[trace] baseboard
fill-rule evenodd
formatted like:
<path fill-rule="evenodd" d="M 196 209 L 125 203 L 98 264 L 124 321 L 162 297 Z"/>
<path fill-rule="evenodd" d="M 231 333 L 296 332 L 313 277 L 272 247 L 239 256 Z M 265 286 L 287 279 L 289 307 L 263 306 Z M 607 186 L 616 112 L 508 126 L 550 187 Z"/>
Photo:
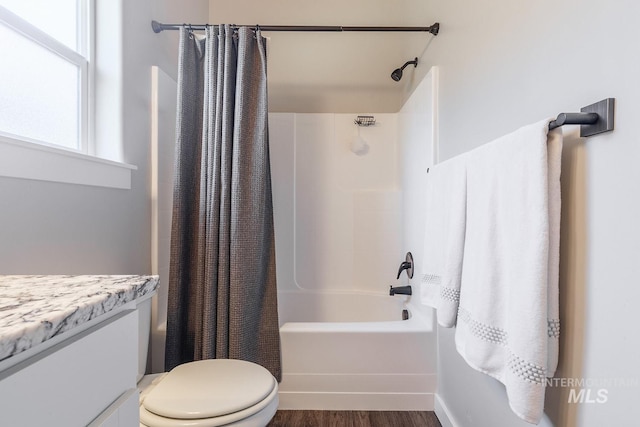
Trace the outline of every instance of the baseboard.
<path fill-rule="evenodd" d="M 434 410 L 437 417 L 443 427 L 456 427 L 459 425 L 455 421 L 443 400 L 438 394 L 435 394 L 434 405 Z"/>
<path fill-rule="evenodd" d="M 343 410 L 392 411 L 432 411 L 434 407 L 434 393 L 343 393 L 321 392 L 279 392 L 279 404 L 278 409 L 283 410 Z"/>

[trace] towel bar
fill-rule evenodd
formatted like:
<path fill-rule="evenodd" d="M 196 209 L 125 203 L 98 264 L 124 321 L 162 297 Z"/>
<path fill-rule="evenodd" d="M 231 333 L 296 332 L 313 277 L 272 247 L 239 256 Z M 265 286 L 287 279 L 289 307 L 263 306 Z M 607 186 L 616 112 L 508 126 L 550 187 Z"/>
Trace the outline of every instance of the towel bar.
<path fill-rule="evenodd" d="M 555 120 L 549 123 L 549 130 L 568 124 L 577 124 L 581 125 L 580 132 L 580 137 L 586 137 L 614 130 L 614 114 L 615 98 L 608 98 L 582 108 L 580 113 L 560 113 Z"/>

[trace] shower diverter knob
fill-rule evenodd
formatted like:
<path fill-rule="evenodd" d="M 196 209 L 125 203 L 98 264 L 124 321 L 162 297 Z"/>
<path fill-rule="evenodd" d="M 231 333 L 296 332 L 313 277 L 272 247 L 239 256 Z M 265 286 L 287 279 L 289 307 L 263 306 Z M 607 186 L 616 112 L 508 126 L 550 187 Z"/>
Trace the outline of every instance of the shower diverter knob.
<path fill-rule="evenodd" d="M 413 257 L 411 253 L 412 252 L 407 252 L 406 256 L 405 261 L 401 263 L 398 271 L 397 278 L 398 280 L 403 270 L 407 270 L 407 274 L 409 278 L 409 279 L 413 278 L 414 269 L 413 264 Z"/>

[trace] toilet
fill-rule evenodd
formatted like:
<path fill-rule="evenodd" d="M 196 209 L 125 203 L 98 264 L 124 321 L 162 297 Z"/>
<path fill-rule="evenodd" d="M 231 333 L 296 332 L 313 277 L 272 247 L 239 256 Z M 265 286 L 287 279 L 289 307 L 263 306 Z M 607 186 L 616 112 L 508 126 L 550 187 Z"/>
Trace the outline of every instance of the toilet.
<path fill-rule="evenodd" d="M 274 416 L 278 406 L 278 383 L 268 370 L 257 364 L 245 361 L 229 359 L 216 359 L 191 362 L 180 365 L 167 373 L 148 375 L 144 375 L 147 357 L 150 328 L 151 299 L 138 304 L 139 315 L 140 339 L 138 389 L 140 393 L 140 427 L 176 427 L 180 426 L 201 427 L 227 426 L 232 427 L 265 427 Z"/>

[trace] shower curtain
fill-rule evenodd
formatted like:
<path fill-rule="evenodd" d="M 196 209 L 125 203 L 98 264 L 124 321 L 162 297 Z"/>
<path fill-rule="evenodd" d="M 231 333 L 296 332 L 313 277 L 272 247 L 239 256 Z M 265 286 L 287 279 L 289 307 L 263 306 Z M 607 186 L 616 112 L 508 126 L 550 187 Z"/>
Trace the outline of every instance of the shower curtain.
<path fill-rule="evenodd" d="M 229 26 L 207 27 L 204 40 L 195 36 L 187 29 L 181 28 L 179 54 L 177 140 L 172 222 L 168 314 L 165 366 L 167 370 L 189 361 L 214 358 L 227 358 L 247 360 L 265 366 L 280 382 L 281 376 L 280 349 L 276 286 L 273 215 L 268 142 L 266 68 L 266 43 L 259 30 L 242 27 L 235 31 Z"/>

